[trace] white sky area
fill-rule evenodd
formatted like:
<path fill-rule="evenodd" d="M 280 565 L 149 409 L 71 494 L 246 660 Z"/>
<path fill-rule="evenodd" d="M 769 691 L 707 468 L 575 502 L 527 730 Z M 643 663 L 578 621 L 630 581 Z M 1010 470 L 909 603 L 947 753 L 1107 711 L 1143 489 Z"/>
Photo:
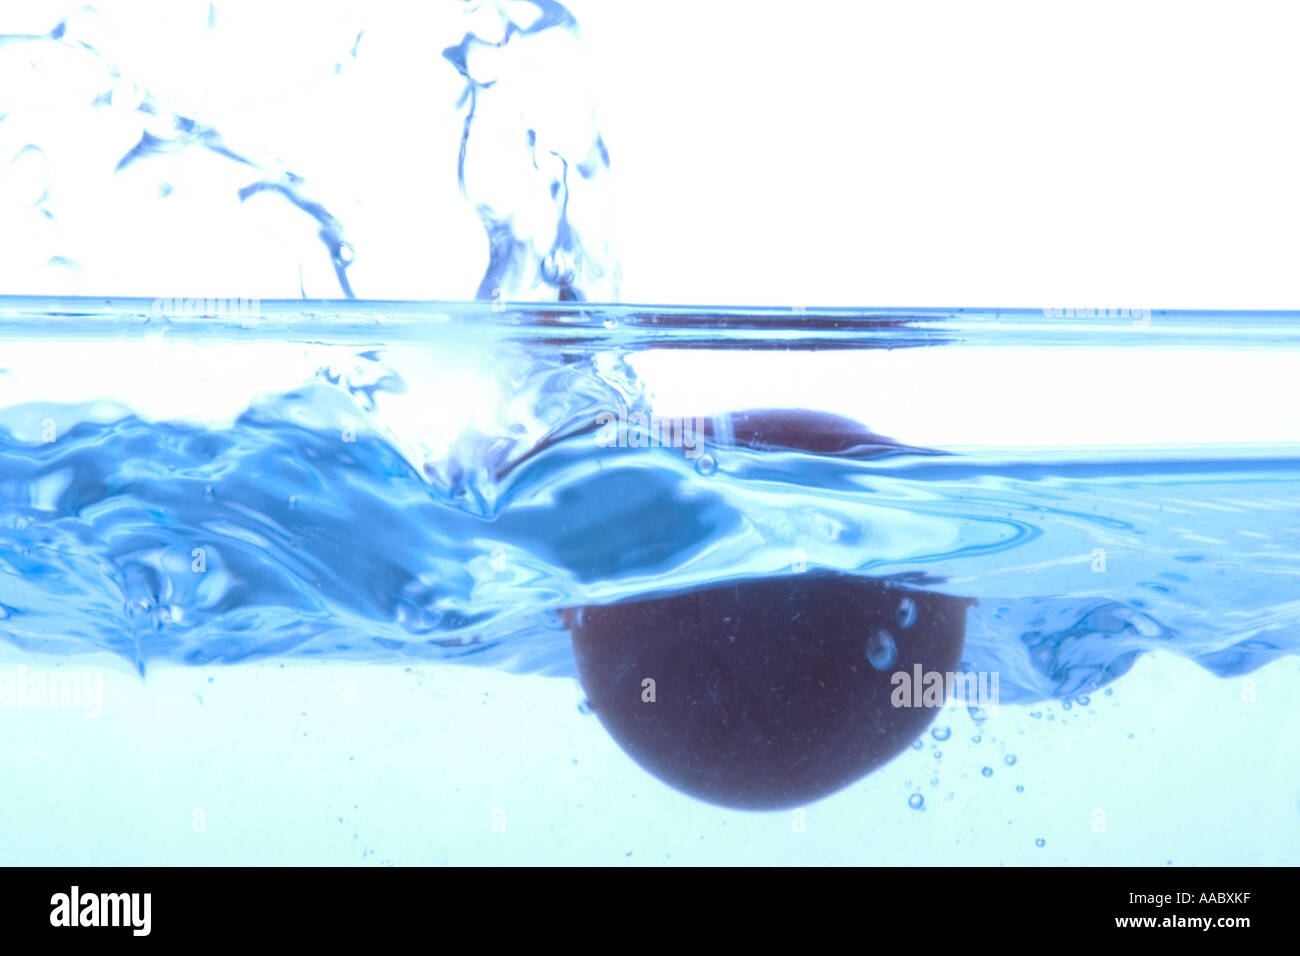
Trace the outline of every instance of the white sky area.
<path fill-rule="evenodd" d="M 622 255 L 622 301 L 673 304 L 1183 308 L 1283 308 L 1295 306 L 1300 210 L 1299 60 L 1289 48 L 1300 14 L 1286 4 L 1065 3 L 1049 19 L 1037 3 L 803 3 L 715 0 L 706 3 L 573 0 L 587 43 L 584 57 L 565 47 L 546 60 L 501 61 L 501 83 L 522 83 L 525 107 L 549 104 L 544 131 L 558 139 L 593 106 L 612 157 L 608 227 Z M 291 168 L 341 221 L 358 255 L 349 276 L 362 297 L 470 298 L 485 267 L 486 239 L 455 183 L 462 81 L 441 55 L 469 26 L 460 3 L 218 2 L 218 31 L 207 31 L 207 2 L 108 2 L 92 31 L 106 58 L 169 105 L 219 127 L 232 148 Z M 6 59 L 0 158 L 20 157 L 1 177 L 0 288 L 10 293 L 137 295 L 338 296 L 338 286 L 310 218 L 277 196 L 231 199 L 254 175 L 200 149 L 112 173 L 141 130 L 129 88 L 120 85 L 112 110 L 86 108 L 103 84 L 93 69 L 56 48 Z M 1009 446 L 1298 441 L 1295 352 L 1099 349 L 1052 355 L 1027 341 L 1022 348 L 920 350 L 804 356 L 654 356 L 640 363 L 666 411 L 797 403 L 861 416 L 873 429 L 916 444 Z M 40 391 L 115 398 L 160 387 L 152 351 L 126 347 L 101 390 L 93 351 L 72 362 L 63 344 Z M 283 354 L 247 349 L 230 375 L 204 373 L 203 403 L 214 417 L 287 377 Z M 78 4 L 48 0 L 0 10 L 0 32 L 44 32 Z M 506 142 L 485 174 L 510 184 L 519 144 Z M 172 378 L 193 382 L 184 362 L 172 358 Z M 51 253 L 75 259 L 77 268 L 48 267 Z"/>
<path fill-rule="evenodd" d="M 1288 3 L 1088 2 L 1054 4 L 1051 16 L 1035 2 L 895 2 L 728 0 L 572 0 L 588 44 L 583 70 L 566 59 L 525 78 L 556 100 L 595 106 L 611 153 L 617 237 L 623 254 L 623 301 L 698 304 L 1187 308 L 1286 308 L 1295 306 L 1300 212 L 1300 62 L 1291 49 L 1300 13 Z M 466 28 L 459 1 L 364 3 L 228 0 L 217 4 L 220 28 L 205 40 L 207 4 L 193 0 L 107 0 L 96 36 L 126 73 L 178 105 L 210 118 L 236 147 L 281 157 L 338 214 L 358 253 L 354 276 L 359 291 L 387 297 L 463 298 L 480 276 L 485 242 L 454 186 L 460 80 L 440 55 Z M 67 219 L 97 191 L 122 254 L 118 273 L 146 272 L 153 284 L 212 273 L 204 237 L 226 223 L 213 207 L 206 223 L 153 219 L 104 171 L 56 209 Z M 248 274 L 261 252 L 275 265 L 273 238 L 311 225 L 267 197 L 265 212 L 246 203 L 236 248 L 223 251 Z M 45 99 L 44 120 L 84 104 L 99 89 L 76 70 L 45 67 L 4 94 Z M 79 2 L 39 0 L 0 10 L 4 31 L 44 30 Z M 5 151 L 37 140 L 36 120 L 15 108 L 0 135 Z M 88 154 L 99 138 L 81 111 L 64 137 Z M 361 28 L 368 30 L 354 62 L 346 56 Z M 211 193 L 230 185 L 214 168 Z M 188 288 L 178 294 L 241 294 Z M 147 259 L 131 269 L 128 252 Z"/>

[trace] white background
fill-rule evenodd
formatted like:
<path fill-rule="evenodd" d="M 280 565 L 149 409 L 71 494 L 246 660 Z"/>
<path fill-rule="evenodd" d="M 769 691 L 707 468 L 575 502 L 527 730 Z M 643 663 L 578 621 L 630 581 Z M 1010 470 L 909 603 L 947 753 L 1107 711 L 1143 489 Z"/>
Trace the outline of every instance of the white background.
<path fill-rule="evenodd" d="M 1300 9 L 1284 2 L 1026 2 L 713 0 L 628 3 L 574 0 L 597 65 L 600 115 L 614 157 L 626 300 L 830 305 L 1053 306 L 1294 308 L 1300 243 L 1300 58 L 1295 55 Z"/>
<path fill-rule="evenodd" d="M 516 91 L 535 87 L 534 112 L 580 115 L 593 103 L 612 156 L 612 227 L 623 256 L 623 301 L 707 304 L 1171 308 L 1294 308 L 1300 213 L 1300 60 L 1294 54 L 1300 11 L 1284 2 L 1009 2 L 809 0 L 574 0 L 587 48 L 553 50 L 552 70 L 506 78 Z M 389 298 L 472 298 L 485 262 L 486 239 L 454 184 L 461 82 L 441 53 L 467 29 L 458 0 L 429 4 L 227 0 L 217 5 L 219 30 L 207 31 L 207 4 L 196 0 L 104 0 L 105 16 L 80 20 L 109 58 L 171 105 L 214 122 L 236 149 L 282 159 L 340 219 L 358 254 L 351 274 L 359 295 Z M 112 166 L 140 135 L 131 103 L 87 117 L 100 83 L 84 67 L 53 56 L 27 71 L 20 50 L 4 80 L 0 149 L 6 160 L 30 141 L 44 146 L 52 177 L 51 222 L 25 205 L 40 188 L 41 164 L 30 155 L 2 178 L 5 228 L 0 230 L 0 285 L 6 292 L 165 295 L 298 296 L 300 263 L 308 296 L 339 295 L 311 220 L 274 196 L 234 202 L 249 173 L 201 151 L 112 174 Z M 45 32 L 73 3 L 47 0 L 0 10 L 2 32 Z M 78 260 L 80 273 L 46 275 L 52 253 Z M 518 157 L 501 152 L 502 188 L 508 188 Z M 166 203 L 153 200 L 160 177 L 176 188 Z M 355 60 L 347 55 L 361 27 L 367 28 Z"/>

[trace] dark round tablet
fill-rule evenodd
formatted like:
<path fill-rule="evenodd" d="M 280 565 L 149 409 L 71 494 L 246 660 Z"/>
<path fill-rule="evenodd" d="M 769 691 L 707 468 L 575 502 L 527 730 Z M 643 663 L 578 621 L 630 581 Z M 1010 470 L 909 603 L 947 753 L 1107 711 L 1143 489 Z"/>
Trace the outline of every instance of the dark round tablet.
<path fill-rule="evenodd" d="M 955 673 L 962 657 L 967 599 L 899 587 L 882 580 L 809 569 L 804 573 L 727 582 L 683 593 L 588 607 L 567 612 L 580 679 L 592 709 L 621 748 L 649 772 L 679 790 L 716 804 L 758 810 L 804 805 L 841 789 L 891 759 L 920 735 L 938 711 L 911 692 L 919 676 Z M 883 440 L 839 417 L 777 410 L 737 413 L 729 424 L 733 441 L 750 446 L 796 448 L 826 455 L 878 444 Z"/>

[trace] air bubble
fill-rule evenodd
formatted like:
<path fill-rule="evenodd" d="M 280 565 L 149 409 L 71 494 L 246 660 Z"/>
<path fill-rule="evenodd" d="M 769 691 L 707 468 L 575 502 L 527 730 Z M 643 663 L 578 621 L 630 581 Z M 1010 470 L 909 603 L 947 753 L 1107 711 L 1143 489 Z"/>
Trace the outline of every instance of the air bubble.
<path fill-rule="evenodd" d="M 1040 837 L 1035 840 L 1035 846 L 1041 848 L 1045 846 L 1045 839 Z"/>
<path fill-rule="evenodd" d="M 897 647 L 892 635 L 887 630 L 879 630 L 868 639 L 866 646 L 866 657 L 870 664 L 877 670 L 884 670 L 892 666 L 897 661 Z"/>
<path fill-rule="evenodd" d="M 705 476 L 711 475 L 716 469 L 717 465 L 715 459 L 710 454 L 704 454 L 699 457 L 696 462 L 696 469 L 699 474 Z"/>
<path fill-rule="evenodd" d="M 908 804 L 912 809 L 919 810 L 923 808 L 924 804 L 924 798 L 922 794 L 918 793 L 912 793 L 908 799 Z"/>
<path fill-rule="evenodd" d="M 984 777 L 991 777 L 993 774 L 993 770 L 990 766 L 986 766 L 982 768 L 981 772 Z"/>
<path fill-rule="evenodd" d="M 898 624 L 900 628 L 905 630 L 911 627 L 915 623 L 917 615 L 917 610 L 916 605 L 913 599 L 909 597 L 904 597 L 900 602 L 897 612 Z"/>
<path fill-rule="evenodd" d="M 1005 756 L 1004 761 L 1006 765 L 1011 766 L 1015 765 L 1017 759 L 1014 754 L 1009 754 Z"/>
<path fill-rule="evenodd" d="M 931 732 L 931 736 L 936 740 L 941 742 L 948 740 L 951 734 L 951 729 L 947 726 L 940 727 L 935 727 Z"/>

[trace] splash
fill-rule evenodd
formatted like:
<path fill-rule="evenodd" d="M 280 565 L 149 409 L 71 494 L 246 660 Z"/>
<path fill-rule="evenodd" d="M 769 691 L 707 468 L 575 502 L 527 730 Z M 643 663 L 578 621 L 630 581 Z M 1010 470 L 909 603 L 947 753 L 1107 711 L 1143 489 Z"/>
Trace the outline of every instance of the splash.
<path fill-rule="evenodd" d="M 68 99 L 93 91 L 88 108 L 109 120 L 82 119 L 77 104 L 60 100 L 54 106 L 56 120 L 70 113 L 82 134 L 99 135 L 101 140 L 78 145 L 92 156 L 114 149 L 113 144 L 134 131 L 137 138 L 111 166 L 114 176 L 136 166 L 153 164 L 165 156 L 173 160 L 197 150 L 219 158 L 250 180 L 235 192 L 240 204 L 259 194 L 277 195 L 314 220 L 318 238 L 327 251 L 342 296 L 354 295 L 346 273 L 354 253 L 343 237 L 343 225 L 312 193 L 304 178 L 287 169 L 276 157 L 229 145 L 221 132 L 196 114 L 170 107 L 166 98 L 132 77 L 130 70 L 101 49 L 100 35 L 111 41 L 113 24 L 93 6 L 85 6 L 63 19 L 45 33 L 0 35 L 0 53 L 14 57 L 5 67 L 16 71 L 25 57 L 31 68 L 53 64 L 53 72 L 67 83 Z M 52 108 L 46 96 L 24 96 L 20 84 L 7 85 L 6 120 L 26 119 L 23 113 Z M 50 222 L 58 222 L 61 196 L 48 188 L 31 204 Z M 44 157 L 44 147 L 28 143 L 12 158 L 12 166 L 34 151 Z M 55 254 L 47 260 L 50 265 L 70 264 L 81 270 L 82 264 L 72 257 Z M 70 129 L 46 129 L 49 137 L 62 141 Z M 171 185 L 161 181 L 157 194 L 164 199 L 171 195 Z M 90 177 L 83 165 L 78 174 L 83 182 Z M 42 85 L 60 86 L 44 76 Z M 213 11 L 207 26 L 215 22 Z"/>
<path fill-rule="evenodd" d="M 282 294 L 284 263 L 295 269 L 298 294 L 404 298 L 382 263 L 371 263 L 361 286 L 353 274 L 358 252 L 346 222 L 368 212 L 393 156 L 374 155 L 366 175 L 349 177 L 321 162 L 328 154 L 300 150 L 291 166 L 266 141 L 300 147 L 242 100 L 223 79 L 208 89 L 190 80 L 185 62 L 175 63 L 133 35 L 138 9 L 77 8 L 45 28 L 0 34 L 0 156 L 10 163 L 3 200 L 12 208 L 10 247 L 0 248 L 0 261 L 14 270 L 9 288 L 41 293 L 212 294 Z M 388 150 L 409 150 L 422 122 L 418 113 L 462 124 L 458 138 L 448 124 L 447 147 L 456 149 L 457 183 L 488 235 L 487 265 L 476 295 L 503 301 L 616 299 L 618 268 L 609 240 L 607 180 L 609 157 L 590 107 L 573 93 L 586 85 L 538 68 L 539 62 L 577 67 L 583 50 L 576 22 L 564 6 L 543 2 L 448 3 L 426 26 L 449 37 L 470 24 L 459 43 L 445 51 L 441 69 L 465 82 L 457 107 L 437 103 L 445 90 L 436 74 L 418 74 L 410 110 L 385 101 L 381 111 L 397 115 L 391 129 L 377 128 Z M 219 76 L 235 59 L 298 56 L 282 71 L 264 70 L 257 81 L 305 88 L 268 89 L 295 129 L 319 115 L 324 128 L 310 134 L 326 148 L 331 135 L 349 142 L 376 134 L 356 119 L 377 110 L 367 102 L 377 84 L 367 50 L 398 31 L 423 28 L 374 15 L 376 29 L 340 25 L 323 49 L 339 48 L 338 63 L 300 53 L 307 24 L 254 22 L 222 32 L 222 6 L 177 4 L 172 20 L 160 32 L 177 50 L 194 50 L 196 72 L 214 62 Z M 180 228 L 199 265 L 157 265 L 126 286 L 123 250 L 111 222 L 116 216 L 124 226 L 149 217 L 148 238 Z M 382 248 L 392 251 L 402 233 L 449 229 L 453 220 L 430 199 L 413 217 L 405 206 L 425 187 L 414 180 L 390 204 Z M 317 269 L 320 254 L 299 246 L 292 214 L 306 217 L 328 270 Z M 152 206 L 189 200 L 185 213 L 157 214 Z M 259 279 L 267 253 L 274 255 L 277 277 Z M 464 278 L 460 272 L 437 279 L 450 292 Z M 157 183 L 149 193 L 139 187 L 144 177 Z M 446 264 L 429 261 L 426 269 L 438 273 Z"/>
<path fill-rule="evenodd" d="M 71 405 L 72 384 L 53 377 L 63 343 L 7 344 L 0 410 L 0 637 L 25 651 L 72 655 L 110 651 L 142 669 L 154 662 L 202 663 L 288 655 L 346 659 L 447 658 L 540 673 L 573 673 L 564 611 L 813 571 L 865 577 L 899 590 L 887 627 L 894 648 L 864 632 L 855 659 L 887 666 L 904 651 L 926 593 L 968 600 L 964 671 L 1000 673 L 1003 702 L 1078 697 L 1119 677 L 1144 652 L 1177 653 L 1222 676 L 1241 674 L 1297 650 L 1300 461 L 1293 448 L 1127 449 L 1099 466 L 1094 452 L 1063 449 L 1019 461 L 995 450 L 944 455 L 885 441 L 810 452 L 738 444 L 731 432 L 709 428 L 698 459 L 670 444 L 601 443 L 600 411 L 648 412 L 642 381 L 627 371 L 636 347 L 681 335 L 685 316 L 611 339 L 601 317 L 558 307 L 495 315 L 484 303 L 439 313 L 415 310 L 401 323 L 361 304 L 303 328 L 311 349 L 287 342 L 273 324 L 243 331 L 218 322 L 171 323 L 169 334 L 193 340 L 150 345 L 139 314 L 127 314 L 77 382 L 87 401 Z M 64 303 L 58 321 L 80 336 L 105 333 L 110 316 Z M 256 383 L 257 397 L 216 404 L 221 378 Z M 918 330 L 885 328 L 874 333 L 892 342 L 912 342 Z M 590 346 L 591 327 L 601 361 L 570 361 Z M 719 349 L 733 345 L 732 328 L 714 331 Z M 54 335 L 48 311 L 33 318 Z M 220 362 L 204 341 L 224 343 Z M 1099 575 L 1097 553 L 1111 558 Z"/>
<path fill-rule="evenodd" d="M 527 3 L 466 4 L 478 21 L 460 42 L 442 53 L 467 82 L 459 104 L 466 109 L 458 163 L 459 188 L 475 207 L 489 240 L 491 258 L 476 297 L 617 301 L 618 272 L 608 240 L 592 245 L 574 223 L 575 210 L 601 212 L 598 190 L 610 167 L 609 153 L 592 115 L 571 108 L 572 88 L 566 71 L 554 67 L 581 63 L 579 25 L 567 9 L 551 0 L 533 0 Z M 609 236 L 607 224 L 596 236 Z M 474 161 L 486 154 L 491 162 Z"/>

